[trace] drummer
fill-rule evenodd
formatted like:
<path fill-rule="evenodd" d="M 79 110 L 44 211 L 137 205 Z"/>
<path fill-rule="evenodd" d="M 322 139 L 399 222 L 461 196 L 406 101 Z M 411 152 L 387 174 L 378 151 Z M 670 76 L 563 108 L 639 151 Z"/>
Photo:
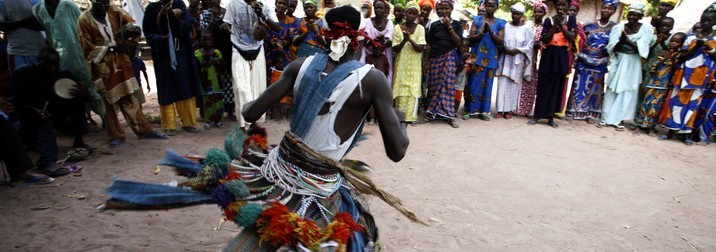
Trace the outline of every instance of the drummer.
<path fill-rule="evenodd" d="M 26 65 L 16 69 L 11 80 L 13 89 L 6 100 L 15 106 L 15 116 L 20 120 L 20 132 L 24 144 L 32 150 L 38 151 L 40 155 L 36 163 L 37 171 L 52 177 L 62 176 L 68 174 L 69 170 L 57 164 L 59 150 L 56 139 L 55 128 L 66 129 L 72 133 L 74 138 L 73 147 L 85 148 L 91 151 L 91 147 L 84 142 L 83 135 L 87 128 L 87 121 L 85 117 L 85 104 L 92 99 L 91 92 L 83 85 L 76 85 L 77 79 L 68 70 L 59 70 L 59 53 L 51 47 L 45 47 L 39 51 L 37 64 Z"/>

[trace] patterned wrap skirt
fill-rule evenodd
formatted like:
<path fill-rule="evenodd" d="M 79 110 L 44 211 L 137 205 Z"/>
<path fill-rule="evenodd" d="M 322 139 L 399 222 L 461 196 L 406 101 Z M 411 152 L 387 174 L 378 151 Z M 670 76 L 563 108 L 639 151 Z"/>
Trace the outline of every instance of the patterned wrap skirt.
<path fill-rule="evenodd" d="M 437 57 L 430 58 L 428 62 L 428 70 L 426 83 L 428 104 L 427 112 L 429 117 L 433 119 L 454 119 L 456 106 L 455 101 L 455 92 L 457 53 L 455 49 L 449 52 Z"/>

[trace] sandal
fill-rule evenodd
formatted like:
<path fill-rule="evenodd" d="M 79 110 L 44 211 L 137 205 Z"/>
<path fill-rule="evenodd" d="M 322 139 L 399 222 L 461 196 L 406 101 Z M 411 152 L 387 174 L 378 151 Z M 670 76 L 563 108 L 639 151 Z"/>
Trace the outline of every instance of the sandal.
<path fill-rule="evenodd" d="M 601 128 L 607 126 L 607 124 L 603 122 L 598 122 L 600 123 L 596 124 L 596 127 Z"/>
<path fill-rule="evenodd" d="M 116 140 L 113 140 L 109 143 L 108 148 L 109 148 L 113 149 L 118 147 L 122 145 L 123 143 L 124 145 L 124 140 L 118 139 L 114 139 Z"/>
<path fill-rule="evenodd" d="M 503 114 L 504 113 L 499 112 L 495 114 L 494 118 L 495 118 L 497 119 L 502 118 Z"/>
<path fill-rule="evenodd" d="M 505 113 L 504 116 L 504 118 L 508 120 L 511 119 L 511 114 L 509 113 Z"/>
<path fill-rule="evenodd" d="M 693 146 L 694 145 L 694 141 L 690 139 L 686 139 L 683 141 L 685 145 L 689 146 Z"/>
<path fill-rule="evenodd" d="M 554 128 L 558 128 L 559 126 L 555 121 L 551 120 L 547 122 L 547 124 L 552 127 Z"/>
<path fill-rule="evenodd" d="M 454 128 L 459 128 L 459 124 L 457 124 L 457 122 L 453 119 L 452 119 L 448 121 L 448 124 Z"/>
<path fill-rule="evenodd" d="M 192 133 L 197 133 L 199 131 L 196 127 L 192 126 L 182 126 L 182 128 L 181 129 L 187 132 Z"/>
<path fill-rule="evenodd" d="M 470 117 L 470 114 L 465 114 L 461 117 L 463 120 L 467 120 L 470 119 L 471 115 Z"/>
<path fill-rule="evenodd" d="M 68 175 L 70 172 L 68 168 L 60 166 L 61 165 L 56 164 L 52 164 L 48 169 L 40 169 L 34 170 L 37 172 L 52 177 L 58 177 Z"/>
<path fill-rule="evenodd" d="M 30 185 L 43 185 L 52 183 L 55 181 L 54 179 L 44 175 L 30 175 L 33 177 L 28 178 L 23 181 L 23 184 Z"/>
<path fill-rule="evenodd" d="M 486 114 L 482 114 L 478 115 L 478 118 L 485 121 L 490 121 L 490 119 L 488 115 Z"/>
<path fill-rule="evenodd" d="M 537 120 L 536 119 L 532 119 L 528 121 L 527 124 L 529 125 L 533 125 L 537 124 Z"/>
<path fill-rule="evenodd" d="M 154 131 L 149 134 L 150 135 L 145 136 L 145 139 L 166 139 L 170 138 L 168 136 L 157 131 Z"/>
<path fill-rule="evenodd" d="M 625 126 L 621 125 L 617 125 L 619 126 L 615 126 L 615 130 L 618 131 L 625 131 Z"/>

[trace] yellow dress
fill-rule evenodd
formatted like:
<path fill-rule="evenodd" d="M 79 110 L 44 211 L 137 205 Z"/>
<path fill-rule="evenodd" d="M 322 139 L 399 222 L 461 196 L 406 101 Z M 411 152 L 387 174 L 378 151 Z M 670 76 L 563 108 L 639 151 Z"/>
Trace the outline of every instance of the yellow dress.
<path fill-rule="evenodd" d="M 422 53 L 416 51 L 408 41 L 404 46 L 400 52 L 396 54 L 394 70 L 393 90 L 394 106 L 399 110 L 405 113 L 407 122 L 413 122 L 417 121 L 418 110 L 418 100 L 421 95 L 422 59 Z M 425 30 L 422 26 L 418 24 L 410 38 L 418 44 L 422 45 L 426 45 L 425 34 Z M 396 25 L 394 30 L 393 41 L 393 45 L 399 45 L 404 39 L 400 25 Z"/>

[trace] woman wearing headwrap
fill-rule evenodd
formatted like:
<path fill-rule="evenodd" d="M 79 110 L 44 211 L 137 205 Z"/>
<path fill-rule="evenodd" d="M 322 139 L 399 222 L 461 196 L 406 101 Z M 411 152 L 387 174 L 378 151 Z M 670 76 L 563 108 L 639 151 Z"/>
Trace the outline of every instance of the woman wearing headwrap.
<path fill-rule="evenodd" d="M 393 24 L 396 25 L 402 24 L 405 18 L 406 4 L 403 2 L 398 2 L 396 1 L 393 7 Z M 417 6 L 417 4 L 414 5 Z"/>
<path fill-rule="evenodd" d="M 521 87 L 519 100 L 517 109 L 515 112 L 516 115 L 525 116 L 532 116 L 536 95 L 538 74 L 537 67 L 538 58 L 542 47 L 541 36 L 542 30 L 543 18 L 546 14 L 548 10 L 548 6 L 539 0 L 537 0 L 532 4 L 534 21 L 532 25 L 533 35 L 534 33 L 533 53 L 531 62 L 532 72 L 532 77 L 529 79 L 525 79 Z"/>
<path fill-rule="evenodd" d="M 605 93 L 602 111 L 602 119 L 598 126 L 610 125 L 616 127 L 616 131 L 624 131 L 623 121 L 635 118 L 639 87 L 642 81 L 641 68 L 642 70 L 642 59 L 647 57 L 649 53 L 649 46 L 653 36 L 653 27 L 648 24 L 639 22 L 646 10 L 645 4 L 635 3 L 629 6 L 627 18 L 628 22 L 616 25 L 611 31 L 607 49 L 611 56 L 611 62 L 609 68 L 610 72 L 607 81 L 607 89 Z"/>
<path fill-rule="evenodd" d="M 297 47 L 297 57 L 306 57 L 318 53 L 322 53 L 326 51 L 327 43 L 323 35 L 325 27 L 323 20 L 316 16 L 317 5 L 315 0 L 304 0 L 304 9 L 306 16 L 301 20 L 298 34 L 293 41 L 293 45 Z"/>
<path fill-rule="evenodd" d="M 419 14 L 419 8 L 416 3 L 412 2 L 407 5 L 405 18 L 405 22 L 395 26 L 393 38 L 394 45 L 392 50 L 396 53 L 394 78 L 393 83 L 393 94 L 395 107 L 399 110 L 406 114 L 405 121 L 412 123 L 417 122 L 418 106 L 418 100 L 421 96 L 422 54 L 426 43 L 425 38 L 425 28 L 416 22 Z"/>
<path fill-rule="evenodd" d="M 430 20 L 430 15 L 433 11 L 435 8 L 435 0 L 418 0 L 418 4 L 420 8 L 420 13 L 419 17 L 418 22 L 427 29 L 428 27 L 428 23 Z"/>
<path fill-rule="evenodd" d="M 716 3 L 712 3 L 703 13 L 700 20 L 702 27 L 702 33 L 689 35 L 684 45 L 684 49 L 688 51 L 678 58 L 679 67 L 673 75 L 673 88 L 665 106 L 663 122 L 664 127 L 670 129 L 669 135 L 661 135 L 660 139 L 669 139 L 676 133 L 684 134 L 684 141 L 688 146 L 694 143 L 687 133 L 692 133 L 696 129 L 694 140 L 707 140 L 712 130 L 716 119 L 714 114 L 716 110 L 716 91 L 714 87 L 714 76 L 716 72 L 716 32 L 713 28 L 716 23 Z"/>
<path fill-rule="evenodd" d="M 657 15 L 653 17 L 652 18 L 650 23 L 655 28 L 660 26 L 659 22 L 665 17 L 666 17 L 668 13 L 674 9 L 677 4 L 678 4 L 679 0 L 660 0 L 659 3 L 657 10 Z"/>
<path fill-rule="evenodd" d="M 586 43 L 586 36 L 583 30 L 583 27 L 581 23 L 577 22 L 577 31 L 574 43 L 572 45 L 569 51 L 569 65 L 574 67 L 574 62 L 575 56 L 581 49 L 585 47 Z M 565 118 L 565 113 L 567 106 L 567 102 L 569 98 L 570 94 L 568 89 L 569 77 L 566 77 L 564 85 L 561 104 L 560 105 L 561 111 L 555 115 L 561 118 Z M 571 0 L 570 6 L 567 12 L 569 16 L 573 16 L 576 18 L 578 14 L 580 9 L 580 5 L 578 0 Z"/>
<path fill-rule="evenodd" d="M 431 121 L 436 119 L 445 120 L 454 128 L 460 127 L 455 120 L 455 112 L 456 108 L 455 99 L 455 85 L 457 66 L 457 48 L 462 44 L 462 39 L 460 35 L 463 31 L 461 23 L 450 18 L 453 9 L 452 0 L 442 0 L 437 3 L 437 12 L 440 19 L 434 21 L 429 24 L 428 33 L 426 40 L 428 45 L 427 50 L 427 68 L 426 85 L 428 90 L 427 95 L 428 104 L 426 121 Z"/>
<path fill-rule="evenodd" d="M 369 17 L 370 19 L 373 14 L 373 5 L 371 1 L 372 0 L 363 0 L 363 4 L 361 8 L 361 12 L 363 16 L 363 18 L 368 19 Z"/>
<path fill-rule="evenodd" d="M 506 22 L 502 19 L 495 17 L 494 14 L 499 4 L 499 0 L 487 0 L 485 3 L 486 12 L 485 16 L 474 16 L 469 38 L 472 51 L 476 56 L 475 68 L 474 72 L 470 73 L 465 92 L 465 112 L 463 119 L 467 120 L 472 116 L 476 116 L 483 120 L 489 121 L 493 81 L 495 76 L 495 72 L 499 66 L 499 47 L 503 46 L 504 29 Z"/>
<path fill-rule="evenodd" d="M 531 26 L 525 25 L 522 21 L 523 16 L 526 9 L 524 5 L 518 2 L 510 7 L 512 14 L 512 22 L 506 24 L 504 30 L 504 53 L 500 58 L 499 64 L 501 67 L 497 69 L 498 87 L 496 101 L 497 118 L 504 116 L 505 119 L 510 119 L 512 112 L 516 110 L 519 99 L 519 93 L 524 80 L 530 80 L 532 73 L 532 66 L 531 62 L 532 58 L 534 41 L 534 35 Z"/>
<path fill-rule="evenodd" d="M 578 120 L 585 120 L 589 123 L 593 123 L 601 118 L 601 114 L 605 76 L 609 60 L 609 55 L 606 48 L 609 41 L 610 30 L 617 24 L 609 19 L 615 13 L 618 4 L 616 0 L 604 0 L 602 6 L 600 19 L 596 20 L 592 23 L 589 23 L 584 26 L 584 32 L 586 36 L 585 46 L 581 48 L 575 59 L 576 63 L 576 70 L 568 103 L 567 112 L 568 117 Z"/>
<path fill-rule="evenodd" d="M 392 42 L 394 30 L 394 27 L 387 17 L 389 5 L 386 0 L 377 0 L 373 3 L 374 17 L 370 19 L 366 22 L 365 31 L 368 37 L 377 42 L 368 44 L 364 47 L 361 61 L 367 64 L 371 64 L 383 72 L 392 84 L 393 69 Z"/>
<path fill-rule="evenodd" d="M 292 42 L 298 34 L 300 27 L 300 23 L 299 19 L 287 15 L 287 11 L 289 4 L 289 0 L 275 0 L 275 11 L 281 28 L 275 31 L 270 31 L 266 41 L 266 58 L 267 62 L 266 67 L 269 74 L 269 84 L 274 82 L 276 69 L 284 69 L 287 64 L 295 58 L 295 51 Z M 287 118 L 291 109 L 288 97 L 267 112 L 268 119 L 278 119 Z"/>
<path fill-rule="evenodd" d="M 534 125 L 541 119 L 547 119 L 550 126 L 557 128 L 558 126 L 554 119 L 555 113 L 561 111 L 560 104 L 563 98 L 562 94 L 566 78 L 570 71 L 568 59 L 569 49 L 572 45 L 575 38 L 577 29 L 576 17 L 567 15 L 567 11 L 569 4 L 568 0 L 554 0 L 556 10 L 556 14 L 544 21 L 541 39 L 545 45 L 543 50 L 539 68 L 539 77 L 537 87 L 537 94 L 533 119 L 528 122 L 529 125 Z"/>

